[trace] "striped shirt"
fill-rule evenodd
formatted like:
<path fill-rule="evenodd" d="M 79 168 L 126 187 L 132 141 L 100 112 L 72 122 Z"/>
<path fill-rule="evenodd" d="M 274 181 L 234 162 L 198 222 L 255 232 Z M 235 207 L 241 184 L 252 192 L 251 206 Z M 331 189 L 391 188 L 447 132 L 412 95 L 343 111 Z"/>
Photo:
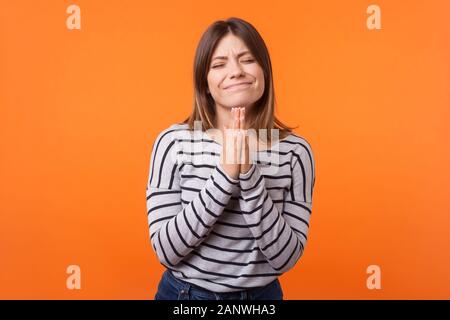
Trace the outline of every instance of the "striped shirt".
<path fill-rule="evenodd" d="M 211 139 L 206 132 L 189 130 L 187 124 L 173 124 L 158 135 L 153 145 L 146 194 L 148 221 L 151 244 L 160 262 L 179 279 L 215 292 L 231 292 L 266 285 L 293 267 L 302 255 L 306 245 L 312 207 L 313 188 L 315 181 L 315 164 L 311 147 L 305 139 L 293 133 L 273 144 L 270 148 L 256 152 L 255 162 L 247 173 L 239 175 L 239 179 L 232 179 L 220 165 L 221 144 Z"/>

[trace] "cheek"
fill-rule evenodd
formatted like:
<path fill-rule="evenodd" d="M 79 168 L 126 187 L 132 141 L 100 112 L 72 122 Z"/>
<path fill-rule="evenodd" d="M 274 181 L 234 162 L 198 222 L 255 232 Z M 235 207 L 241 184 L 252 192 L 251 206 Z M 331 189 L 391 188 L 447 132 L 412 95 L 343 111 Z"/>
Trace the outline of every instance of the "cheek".
<path fill-rule="evenodd" d="M 249 73 L 257 80 L 259 86 L 262 87 L 264 86 L 264 74 L 262 68 L 256 65 L 254 66 L 253 66 L 249 69 Z"/>
<path fill-rule="evenodd" d="M 214 90 L 214 91 L 218 90 L 219 80 L 220 79 L 219 75 L 215 74 L 209 74 L 207 78 L 208 84 L 210 88 L 210 90 Z"/>
<path fill-rule="evenodd" d="M 264 91 L 265 84 L 264 77 L 263 73 L 259 74 L 258 74 L 257 78 L 256 76 L 257 82 L 257 88 L 258 92 L 260 92 Z"/>

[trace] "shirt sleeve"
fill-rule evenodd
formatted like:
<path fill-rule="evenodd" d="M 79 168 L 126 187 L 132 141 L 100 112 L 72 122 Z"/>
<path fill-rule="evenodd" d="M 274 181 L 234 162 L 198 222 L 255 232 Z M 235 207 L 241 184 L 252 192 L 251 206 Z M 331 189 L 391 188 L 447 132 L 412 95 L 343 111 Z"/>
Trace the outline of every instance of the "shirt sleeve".
<path fill-rule="evenodd" d="M 223 211 L 239 181 L 229 178 L 219 163 L 214 169 L 203 187 L 193 200 L 183 208 L 181 200 L 181 190 L 179 181 L 177 153 L 178 146 L 172 130 L 169 128 L 160 133 L 153 145 L 146 195 L 148 222 L 151 244 L 161 263 L 169 268 L 176 265 L 205 239 L 216 221 Z"/>
<path fill-rule="evenodd" d="M 265 179 L 257 165 L 253 164 L 248 172 L 240 175 L 241 197 L 239 201 L 246 222 L 256 240 L 258 246 L 274 270 L 285 272 L 293 267 L 302 255 L 306 245 L 312 206 L 312 199 L 314 183 L 314 161 L 312 152 L 303 151 L 299 153 L 294 152 L 291 167 L 291 185 L 283 200 L 283 211 L 279 212 L 266 189 L 265 184 Z"/>

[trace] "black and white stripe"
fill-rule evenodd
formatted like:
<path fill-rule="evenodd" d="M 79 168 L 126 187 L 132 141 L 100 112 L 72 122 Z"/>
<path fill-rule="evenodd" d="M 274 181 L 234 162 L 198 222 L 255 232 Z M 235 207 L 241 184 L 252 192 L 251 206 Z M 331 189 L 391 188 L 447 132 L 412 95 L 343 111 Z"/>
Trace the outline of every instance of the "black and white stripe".
<path fill-rule="evenodd" d="M 312 150 L 308 142 L 296 134 L 291 134 L 268 151 L 260 151 L 256 162 L 246 174 L 241 174 L 237 180 L 230 178 L 220 164 L 221 145 L 211 139 L 203 131 L 199 137 L 188 130 L 187 124 L 174 124 L 160 133 L 153 144 L 147 188 L 147 211 L 151 243 L 161 263 L 181 279 L 217 292 L 235 291 L 267 284 L 294 266 L 303 253 L 306 245 L 312 209 L 312 201 L 315 178 L 314 160 Z"/>

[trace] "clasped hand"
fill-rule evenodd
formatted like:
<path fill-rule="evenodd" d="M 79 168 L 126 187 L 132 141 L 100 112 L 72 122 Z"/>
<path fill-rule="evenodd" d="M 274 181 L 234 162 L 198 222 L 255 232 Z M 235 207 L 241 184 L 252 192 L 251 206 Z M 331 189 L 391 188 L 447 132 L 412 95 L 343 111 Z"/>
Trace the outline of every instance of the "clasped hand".
<path fill-rule="evenodd" d="M 245 108 L 236 107 L 231 109 L 232 118 L 231 119 L 231 124 L 225 125 L 223 129 L 224 133 L 223 135 L 224 139 L 222 144 L 223 148 L 221 156 L 221 165 L 228 175 L 234 179 L 238 179 L 240 173 L 247 173 L 253 165 L 250 162 L 249 137 L 245 128 Z"/>

